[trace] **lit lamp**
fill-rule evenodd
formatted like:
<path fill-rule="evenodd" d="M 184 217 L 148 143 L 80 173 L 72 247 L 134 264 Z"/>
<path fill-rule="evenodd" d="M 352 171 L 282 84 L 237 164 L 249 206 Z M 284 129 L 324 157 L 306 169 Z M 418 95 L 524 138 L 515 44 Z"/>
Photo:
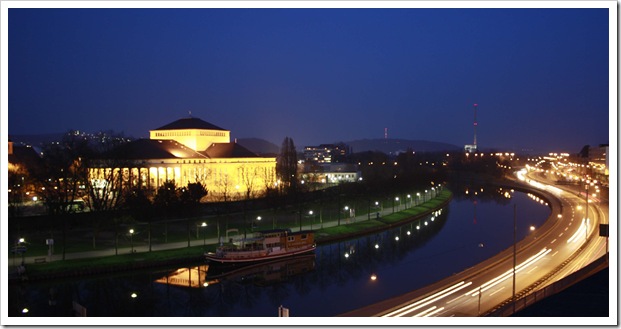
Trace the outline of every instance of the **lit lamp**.
<path fill-rule="evenodd" d="M 207 225 L 207 223 L 206 222 L 202 222 L 201 226 L 203 229 L 203 235 L 204 241 L 203 245 L 205 246 L 206 242 L 206 231 L 205 233 Z"/>
<path fill-rule="evenodd" d="M 132 253 L 134 252 L 133 245 L 133 238 L 134 230 L 132 229 L 129 230 L 130 236 L 131 252 Z"/>

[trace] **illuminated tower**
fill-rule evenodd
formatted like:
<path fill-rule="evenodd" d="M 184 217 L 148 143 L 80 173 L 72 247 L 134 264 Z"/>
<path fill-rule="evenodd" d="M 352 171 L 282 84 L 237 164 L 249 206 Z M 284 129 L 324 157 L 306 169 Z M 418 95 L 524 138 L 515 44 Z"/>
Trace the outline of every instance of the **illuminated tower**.
<path fill-rule="evenodd" d="M 477 125 L 477 121 L 476 117 L 477 109 L 478 104 L 474 104 L 474 139 L 473 143 L 475 151 L 476 151 L 477 145 L 476 131 Z"/>
<path fill-rule="evenodd" d="M 474 104 L 474 125 L 473 123 L 474 129 L 474 138 L 473 143 L 472 145 L 468 145 L 468 144 L 464 146 L 465 152 L 470 153 L 476 152 L 477 150 L 477 140 L 476 135 L 477 121 L 476 116 L 477 108 L 478 104 Z"/>

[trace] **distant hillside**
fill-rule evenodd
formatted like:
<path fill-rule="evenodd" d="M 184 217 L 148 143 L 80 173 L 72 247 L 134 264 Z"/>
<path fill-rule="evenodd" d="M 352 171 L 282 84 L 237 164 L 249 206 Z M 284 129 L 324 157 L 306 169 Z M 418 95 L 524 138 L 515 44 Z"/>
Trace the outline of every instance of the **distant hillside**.
<path fill-rule="evenodd" d="M 364 139 L 362 140 L 357 140 L 348 142 L 344 142 L 351 147 L 354 153 L 369 151 L 380 151 L 387 154 L 394 154 L 403 152 L 410 148 L 416 152 L 434 152 L 457 151 L 462 150 L 461 147 L 446 143 L 426 141 L 416 140 L 394 139 Z"/>
<path fill-rule="evenodd" d="M 16 144 L 22 144 L 34 146 L 40 146 L 44 144 L 47 144 L 52 142 L 61 141 L 65 133 L 51 133 L 49 134 L 42 134 L 20 135 L 10 135 L 8 136 L 11 141 Z"/>
<path fill-rule="evenodd" d="M 268 141 L 262 139 L 256 138 L 237 138 L 237 143 L 251 151 L 260 155 L 276 155 L 280 152 L 280 148 L 276 145 Z"/>

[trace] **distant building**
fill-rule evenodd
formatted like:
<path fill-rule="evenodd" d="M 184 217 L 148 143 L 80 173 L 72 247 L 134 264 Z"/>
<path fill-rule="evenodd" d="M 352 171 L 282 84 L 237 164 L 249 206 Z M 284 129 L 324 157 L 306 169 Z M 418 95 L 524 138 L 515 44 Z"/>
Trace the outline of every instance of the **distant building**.
<path fill-rule="evenodd" d="M 602 144 L 598 146 L 589 146 L 588 151 L 588 164 L 591 170 L 591 174 L 597 179 L 608 182 L 609 172 L 609 144 Z"/>
<path fill-rule="evenodd" d="M 464 149 L 466 153 L 476 153 L 477 151 L 477 145 L 469 144 L 464 146 Z"/>
<path fill-rule="evenodd" d="M 208 191 L 207 201 L 224 201 L 237 199 L 258 197 L 266 191 L 268 187 L 274 187 L 276 183 L 276 157 L 261 157 L 236 143 L 231 143 L 229 131 L 197 118 L 190 117 L 178 120 L 150 131 L 150 139 L 141 139 L 121 145 L 92 165 L 89 171 L 89 179 L 93 182 L 93 186 L 102 190 L 114 179 L 121 180 L 124 189 L 136 187 L 153 191 L 168 181 L 174 181 L 177 187 L 185 186 L 189 183 L 202 183 Z"/>
<path fill-rule="evenodd" d="M 322 144 L 318 146 L 306 146 L 304 149 L 304 157 L 306 162 L 323 163 L 343 162 L 344 158 L 351 153 L 349 146 L 343 143 L 339 143 L 337 144 Z"/>
<path fill-rule="evenodd" d="M 353 164 L 340 163 L 336 164 L 322 163 L 318 164 L 308 163 L 303 163 L 299 169 L 299 176 L 302 181 L 309 183 L 330 184 L 334 184 L 359 181 L 361 176 L 360 172 L 357 170 L 357 166 Z"/>

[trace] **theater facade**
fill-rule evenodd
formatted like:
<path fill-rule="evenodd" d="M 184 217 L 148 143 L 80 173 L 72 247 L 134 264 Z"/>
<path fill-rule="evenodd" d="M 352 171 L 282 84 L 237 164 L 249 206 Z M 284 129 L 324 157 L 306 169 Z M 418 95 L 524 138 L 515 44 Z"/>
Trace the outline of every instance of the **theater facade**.
<path fill-rule="evenodd" d="M 180 119 L 171 123 L 150 131 L 150 138 L 136 140 L 119 146 L 89 166 L 89 178 L 95 190 L 100 194 L 129 189 L 139 188 L 154 192 L 167 181 L 173 181 L 178 189 L 191 183 L 202 183 L 208 191 L 208 196 L 202 201 L 226 201 L 253 198 L 262 196 L 268 188 L 277 187 L 276 169 L 276 158 L 259 156 L 240 145 L 230 140 L 230 131 L 219 127 L 198 118 L 190 117 Z"/>

